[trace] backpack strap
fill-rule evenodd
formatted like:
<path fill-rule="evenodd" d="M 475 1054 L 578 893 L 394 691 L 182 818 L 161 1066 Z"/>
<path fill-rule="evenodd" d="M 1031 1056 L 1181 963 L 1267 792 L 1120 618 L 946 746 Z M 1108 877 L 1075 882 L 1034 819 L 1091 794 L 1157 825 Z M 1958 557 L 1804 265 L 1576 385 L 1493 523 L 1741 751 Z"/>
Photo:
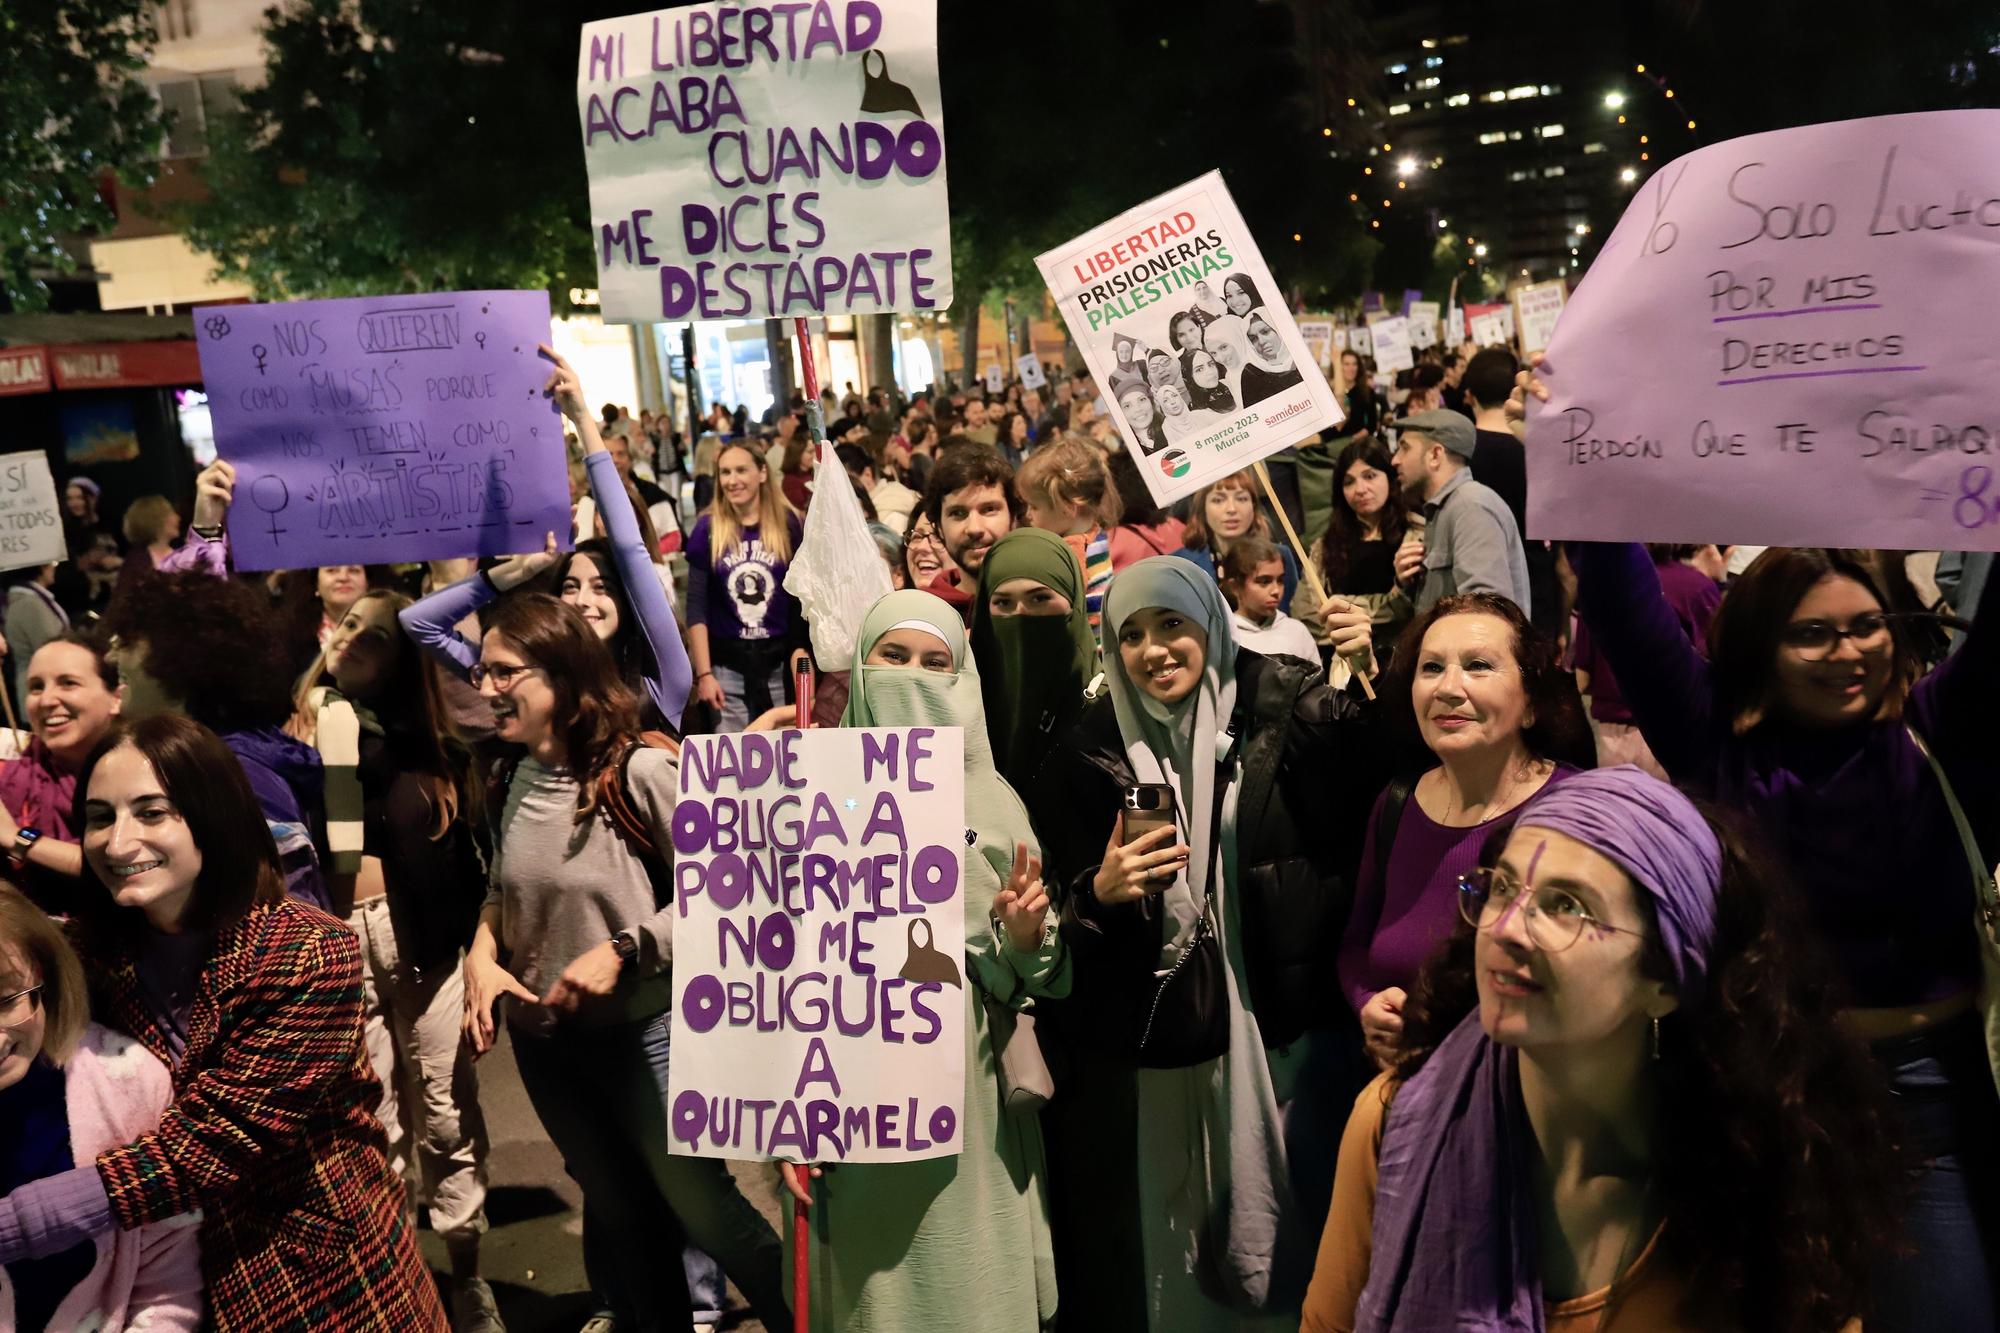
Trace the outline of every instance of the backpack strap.
<path fill-rule="evenodd" d="M 520 759 L 519 753 L 498 758 L 493 763 L 484 791 L 486 823 L 492 847 L 496 855 L 499 848 L 507 796 Z"/>
<path fill-rule="evenodd" d="M 648 731 L 625 743 L 614 759 L 601 770 L 596 780 L 596 797 L 608 820 L 645 867 L 654 887 L 656 905 L 664 906 L 672 900 L 669 853 L 655 843 L 652 829 L 645 814 L 631 798 L 629 788 L 629 765 L 634 754 L 642 748 L 666 750 L 678 758 L 679 746 L 670 736 L 658 731 Z"/>
<path fill-rule="evenodd" d="M 1398 776 L 1388 786 L 1374 829 L 1372 872 L 1375 880 L 1379 882 L 1385 881 L 1387 866 L 1402 816 L 1414 789 L 1414 781 Z"/>

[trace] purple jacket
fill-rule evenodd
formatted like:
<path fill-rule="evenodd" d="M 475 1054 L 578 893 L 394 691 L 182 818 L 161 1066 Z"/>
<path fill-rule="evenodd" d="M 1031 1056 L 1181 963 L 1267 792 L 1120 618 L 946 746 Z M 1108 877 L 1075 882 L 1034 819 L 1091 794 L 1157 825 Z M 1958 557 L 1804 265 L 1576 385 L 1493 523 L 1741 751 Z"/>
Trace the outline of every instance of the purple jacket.
<path fill-rule="evenodd" d="M 1739 736 L 1718 709 L 1712 670 L 1690 643 L 1641 545 L 1571 543 L 1570 560 L 1577 574 L 1579 612 L 1614 671 L 1645 740 L 1674 781 L 1738 813 L 1786 860 L 1809 915 L 1841 970 L 1851 1004 L 1891 1008 L 1928 1002 L 1968 990 L 1979 979 L 1971 870 L 1937 781 L 1900 720 L 1877 721 L 1831 731 L 1804 729 L 1772 719 Z M 2000 668 L 2000 596 L 1989 587 L 1963 647 L 1915 686 L 1904 716 L 1927 740 L 1946 771 L 1992 866 L 2000 848 L 2000 712 L 1985 695 Z"/>

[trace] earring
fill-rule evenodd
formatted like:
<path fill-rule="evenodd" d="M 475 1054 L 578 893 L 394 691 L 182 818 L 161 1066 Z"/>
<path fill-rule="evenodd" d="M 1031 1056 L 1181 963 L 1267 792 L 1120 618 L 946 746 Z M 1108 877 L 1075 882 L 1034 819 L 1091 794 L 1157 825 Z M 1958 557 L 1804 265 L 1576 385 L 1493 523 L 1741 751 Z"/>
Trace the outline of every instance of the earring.
<path fill-rule="evenodd" d="M 1660 1058 L 1660 1019 L 1654 1016 L 1651 1020 L 1651 1059 L 1657 1062 Z"/>

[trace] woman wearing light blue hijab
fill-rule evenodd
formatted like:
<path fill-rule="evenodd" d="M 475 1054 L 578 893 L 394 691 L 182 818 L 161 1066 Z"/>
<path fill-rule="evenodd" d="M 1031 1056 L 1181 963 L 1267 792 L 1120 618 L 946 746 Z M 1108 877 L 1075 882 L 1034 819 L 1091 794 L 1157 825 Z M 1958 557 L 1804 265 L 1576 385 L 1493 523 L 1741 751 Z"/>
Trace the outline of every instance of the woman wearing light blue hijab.
<path fill-rule="evenodd" d="M 960 614 L 931 593 L 904 589 L 878 600 L 863 619 L 843 727 L 962 727 L 964 735 L 966 844 L 962 855 L 966 989 L 963 1150 L 958 1156 L 898 1164 L 847 1164 L 819 1179 L 811 1190 L 825 1243 L 814 1246 L 810 1308 L 815 1331 L 887 1333 L 930 1328 L 967 1333 L 1031 1333 L 1054 1325 L 1056 1291 L 1041 1133 L 1036 1116 L 1003 1110 L 988 1005 L 1020 1011 L 1068 992 L 1067 958 L 1040 880 L 1039 847 L 1024 806 L 993 765 L 978 676 Z M 786 1168 L 787 1181 L 798 1194 L 797 1172 Z"/>
<path fill-rule="evenodd" d="M 1187 561 L 1163 557 L 1138 562 L 1113 579 L 1104 610 L 1109 706 L 1090 710 L 1072 741 L 1077 763 L 1051 777 L 1073 793 L 1074 824 L 1045 827 L 1058 882 L 1068 885 L 1064 931 L 1076 948 L 1079 991 L 1067 1018 L 1094 1024 L 1090 1090 L 1051 1122 L 1058 1139 L 1058 1255 L 1068 1305 L 1073 1272 L 1086 1284 L 1143 1282 L 1143 1320 L 1153 1333 L 1294 1328 L 1332 1175 L 1331 1139 L 1359 1080 L 1329 1071 L 1335 1049 L 1359 1057 L 1356 1037 L 1342 1028 L 1322 975 L 1345 917 L 1360 832 L 1341 812 L 1361 805 L 1380 761 L 1360 701 L 1329 689 L 1316 668 L 1238 651 L 1216 582 Z M 1161 986 L 1202 934 L 1213 935 L 1220 956 L 1226 1049 L 1207 1058 L 1158 1053 L 1149 1028 L 1183 979 Z M 1120 791 L 1136 783 L 1171 787 L 1177 809 L 1174 828 L 1127 842 L 1114 814 Z M 1110 1227 L 1137 1226 L 1141 1256 L 1090 1268 L 1088 1214 L 1094 1206 Z M 1137 1144 L 1111 1142 L 1092 1122 L 1119 1123 L 1119 1091 L 1112 1069 L 1136 1092 Z M 1108 1321 L 1133 1320 L 1114 1293 L 1091 1290 L 1084 1299 Z M 1080 1191 L 1067 1178 L 1072 1169 L 1092 1177 Z"/>

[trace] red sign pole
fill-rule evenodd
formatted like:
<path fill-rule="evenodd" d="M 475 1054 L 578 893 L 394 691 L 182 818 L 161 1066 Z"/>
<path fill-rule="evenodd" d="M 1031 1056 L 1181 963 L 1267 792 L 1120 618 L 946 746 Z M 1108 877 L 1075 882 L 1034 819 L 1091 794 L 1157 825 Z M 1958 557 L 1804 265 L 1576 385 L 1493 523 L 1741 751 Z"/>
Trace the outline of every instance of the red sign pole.
<path fill-rule="evenodd" d="M 809 1333 L 809 1254 L 810 1230 L 806 1203 L 793 1200 L 793 1297 L 794 1333 Z M 795 337 L 799 347 L 803 382 L 808 405 L 808 428 L 816 442 L 823 441 L 823 432 L 811 429 L 818 410 L 819 384 L 807 320 L 803 317 L 795 317 Z M 798 725 L 803 729 L 809 723 L 811 702 L 803 688 L 797 701 Z M 804 1181 L 810 1182 L 811 1163 L 797 1167 Z M 811 680 L 810 675 L 802 670 L 800 686 Z"/>

